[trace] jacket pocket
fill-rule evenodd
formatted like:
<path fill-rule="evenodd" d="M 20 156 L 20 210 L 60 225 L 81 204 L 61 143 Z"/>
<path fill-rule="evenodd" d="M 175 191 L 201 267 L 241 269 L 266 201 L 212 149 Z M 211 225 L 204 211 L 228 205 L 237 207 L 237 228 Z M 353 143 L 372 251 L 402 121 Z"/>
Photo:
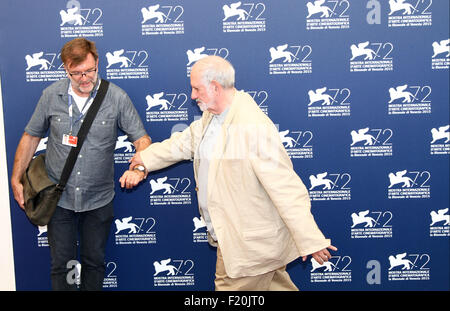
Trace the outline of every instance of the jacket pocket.
<path fill-rule="evenodd" d="M 255 240 L 266 239 L 275 237 L 278 233 L 280 229 L 281 228 L 272 227 L 268 227 L 270 228 L 264 227 L 266 228 L 255 229 L 243 231 L 242 235 L 244 240 L 248 241 L 251 240 Z"/>

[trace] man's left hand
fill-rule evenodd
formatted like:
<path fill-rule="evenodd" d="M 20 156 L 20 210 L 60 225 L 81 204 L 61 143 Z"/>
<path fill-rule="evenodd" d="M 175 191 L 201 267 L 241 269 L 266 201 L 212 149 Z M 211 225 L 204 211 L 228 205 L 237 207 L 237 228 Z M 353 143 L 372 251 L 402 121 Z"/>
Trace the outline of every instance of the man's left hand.
<path fill-rule="evenodd" d="M 323 249 L 312 254 L 310 255 L 321 265 L 327 261 L 331 258 L 331 254 L 329 253 L 328 249 L 335 251 L 337 251 L 337 249 L 335 246 L 331 245 L 328 247 Z M 303 256 L 302 259 L 302 261 L 306 261 L 306 260 L 308 256 Z"/>
<path fill-rule="evenodd" d="M 121 178 L 119 180 L 120 183 L 122 188 L 130 189 L 138 185 L 145 177 L 145 173 L 135 170 L 128 170 L 126 171 L 125 171 Z"/>

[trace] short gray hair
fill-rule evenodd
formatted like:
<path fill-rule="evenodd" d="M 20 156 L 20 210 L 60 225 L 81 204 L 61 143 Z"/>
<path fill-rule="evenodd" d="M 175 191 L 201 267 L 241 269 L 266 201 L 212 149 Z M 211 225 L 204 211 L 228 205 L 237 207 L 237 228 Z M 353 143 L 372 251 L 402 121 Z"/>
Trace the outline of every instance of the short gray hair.
<path fill-rule="evenodd" d="M 207 56 L 197 61 L 194 65 L 192 69 L 199 68 L 203 83 L 206 85 L 213 81 L 215 81 L 221 85 L 224 89 L 233 88 L 235 83 L 235 71 L 231 63 L 221 57 L 217 56 Z"/>

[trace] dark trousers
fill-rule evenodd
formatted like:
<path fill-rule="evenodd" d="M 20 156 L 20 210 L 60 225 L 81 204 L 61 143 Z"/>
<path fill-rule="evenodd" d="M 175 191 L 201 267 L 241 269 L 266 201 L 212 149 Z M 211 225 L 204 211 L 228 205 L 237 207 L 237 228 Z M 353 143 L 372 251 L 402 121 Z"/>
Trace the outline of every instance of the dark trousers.
<path fill-rule="evenodd" d="M 113 217 L 113 201 L 103 207 L 93 210 L 79 213 L 59 207 L 58 206 L 50 222 L 47 226 L 48 232 L 48 240 L 50 248 L 51 258 L 51 281 L 53 290 L 77 290 L 76 279 L 79 269 L 76 265 L 77 263 L 77 252 L 79 243 L 81 265 L 80 290 L 102 290 L 102 286 L 105 272 L 105 247 L 109 234 Z"/>

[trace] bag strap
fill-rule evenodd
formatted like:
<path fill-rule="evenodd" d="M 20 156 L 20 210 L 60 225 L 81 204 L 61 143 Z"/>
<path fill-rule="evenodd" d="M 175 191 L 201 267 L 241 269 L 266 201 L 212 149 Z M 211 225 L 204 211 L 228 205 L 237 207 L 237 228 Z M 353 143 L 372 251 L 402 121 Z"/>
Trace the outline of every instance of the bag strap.
<path fill-rule="evenodd" d="M 62 191 L 65 187 L 66 183 L 70 176 L 74 166 L 79 153 L 90 128 L 100 107 L 108 89 L 109 83 L 108 81 L 102 79 L 99 88 L 92 104 L 88 111 L 81 127 L 77 135 L 78 139 L 77 146 L 71 148 L 70 152 L 64 166 L 59 183 L 58 182 L 57 188 Z"/>

